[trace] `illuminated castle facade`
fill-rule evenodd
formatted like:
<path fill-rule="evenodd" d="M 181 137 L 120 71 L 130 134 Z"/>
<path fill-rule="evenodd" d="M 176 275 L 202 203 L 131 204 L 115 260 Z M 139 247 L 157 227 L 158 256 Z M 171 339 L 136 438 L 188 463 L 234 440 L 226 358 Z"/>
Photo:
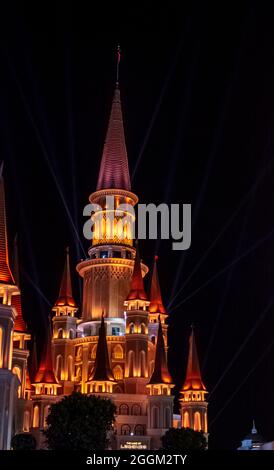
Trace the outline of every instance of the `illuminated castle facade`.
<path fill-rule="evenodd" d="M 193 330 L 190 337 L 189 353 L 186 378 L 181 393 L 181 419 L 173 413 L 172 379 L 167 367 L 167 322 L 168 314 L 163 304 L 157 269 L 157 262 L 155 258 L 149 295 L 145 290 L 143 279 L 149 269 L 140 259 L 138 245 L 134 246 L 131 234 L 134 218 L 131 211 L 119 210 L 109 223 L 108 213 L 112 210 L 108 205 L 108 196 L 114 196 L 114 210 L 123 203 L 133 207 L 138 200 L 131 187 L 124 133 L 119 86 L 115 90 L 103 152 L 96 191 L 89 198 L 91 203 L 100 205 L 93 215 L 94 235 L 87 259 L 80 261 L 76 268 L 83 281 L 83 303 L 81 311 L 77 306 L 72 293 L 69 252 L 67 251 L 59 295 L 53 307 L 52 323 L 48 330 L 40 364 L 37 370 L 28 370 L 28 342 L 30 338 L 22 314 L 19 286 L 10 269 L 8 254 L 3 175 L 0 182 L 0 400 L 0 449 L 9 449 L 11 435 L 21 432 L 30 432 L 35 435 L 39 447 L 43 447 L 42 429 L 46 427 L 46 421 L 51 405 L 76 390 L 86 394 L 95 394 L 112 399 L 117 409 L 115 426 L 111 440 L 111 448 L 124 448 L 157 449 L 161 444 L 161 437 L 169 427 L 182 426 L 202 430 L 207 434 L 207 403 L 205 398 L 206 390 L 201 377 Z M 128 222 L 122 225 L 120 221 L 126 217 Z"/>

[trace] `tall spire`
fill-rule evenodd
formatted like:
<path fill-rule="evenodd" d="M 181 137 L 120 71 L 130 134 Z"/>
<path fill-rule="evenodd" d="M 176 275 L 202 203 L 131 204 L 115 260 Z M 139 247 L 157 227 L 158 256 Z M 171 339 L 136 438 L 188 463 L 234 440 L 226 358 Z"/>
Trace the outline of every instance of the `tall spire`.
<path fill-rule="evenodd" d="M 148 385 L 163 384 L 167 384 L 172 385 L 172 380 L 168 370 L 166 358 L 165 348 L 163 335 L 161 322 L 159 317 L 158 335 L 157 339 L 154 370 L 148 383 Z"/>
<path fill-rule="evenodd" d="M 130 191 L 131 187 L 129 172 L 126 146 L 125 141 L 123 121 L 119 85 L 119 81 L 120 48 L 118 45 L 117 72 L 116 83 L 108 127 L 105 140 L 99 174 L 97 185 L 97 190 L 110 189 L 120 189 Z"/>
<path fill-rule="evenodd" d="M 69 249 L 67 246 L 66 251 L 66 256 L 63 274 L 58 298 L 55 304 L 55 306 L 63 306 L 76 307 L 76 304 L 72 294 L 71 276 L 70 269 L 70 264 Z"/>
<path fill-rule="evenodd" d="M 5 194 L 3 172 L 3 161 L 0 167 L 0 283 L 5 284 L 14 285 L 15 283 L 13 276 L 10 269 L 9 262 L 8 248 L 7 233 L 6 211 L 5 202 Z"/>
<path fill-rule="evenodd" d="M 51 384 L 58 385 L 57 379 L 56 379 L 53 366 L 52 358 L 51 337 L 50 326 L 49 324 L 47 331 L 46 339 L 45 340 L 44 349 L 38 370 L 35 377 L 35 384 Z"/>
<path fill-rule="evenodd" d="M 16 316 L 14 327 L 14 331 L 22 333 L 26 333 L 27 331 L 27 327 L 23 317 L 22 310 L 21 294 L 17 295 L 13 295 L 11 298 L 11 305 L 16 308 L 17 314 L 17 318 Z M 12 260 L 12 270 L 16 284 L 19 288 L 20 285 L 19 272 L 18 245 L 17 240 L 17 234 L 14 239 L 13 247 Z"/>
<path fill-rule="evenodd" d="M 203 383 L 200 370 L 200 366 L 199 361 L 196 344 L 193 325 L 189 341 L 189 350 L 187 368 L 186 378 L 181 391 L 196 390 L 202 390 L 206 391 L 206 388 Z"/>
<path fill-rule="evenodd" d="M 160 286 L 158 274 L 157 264 L 158 256 L 155 256 L 154 260 L 154 264 L 152 278 L 150 292 L 150 304 L 149 309 L 150 313 L 157 313 L 166 314 L 166 310 L 163 304 Z"/>
<path fill-rule="evenodd" d="M 109 382 L 115 382 L 110 366 L 107 344 L 106 333 L 104 321 L 104 316 L 102 313 L 101 324 L 99 330 L 99 334 L 94 367 L 90 379 L 92 381 Z"/>
<path fill-rule="evenodd" d="M 141 263 L 139 254 L 139 250 L 138 243 L 136 245 L 136 253 L 134 267 L 131 282 L 130 291 L 128 295 L 127 300 L 147 300 L 147 295 L 144 289 L 144 284 L 142 276 L 141 267 Z"/>

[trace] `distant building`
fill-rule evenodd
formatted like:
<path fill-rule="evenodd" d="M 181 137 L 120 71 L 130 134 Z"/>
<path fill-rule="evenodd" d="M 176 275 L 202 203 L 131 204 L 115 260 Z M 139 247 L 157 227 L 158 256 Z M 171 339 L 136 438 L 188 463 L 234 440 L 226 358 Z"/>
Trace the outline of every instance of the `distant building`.
<path fill-rule="evenodd" d="M 264 438 L 259 434 L 255 426 L 255 423 L 253 419 L 253 426 L 251 431 L 242 441 L 241 445 L 237 450 L 251 451 L 270 450 L 274 450 L 274 442 L 265 442 Z"/>

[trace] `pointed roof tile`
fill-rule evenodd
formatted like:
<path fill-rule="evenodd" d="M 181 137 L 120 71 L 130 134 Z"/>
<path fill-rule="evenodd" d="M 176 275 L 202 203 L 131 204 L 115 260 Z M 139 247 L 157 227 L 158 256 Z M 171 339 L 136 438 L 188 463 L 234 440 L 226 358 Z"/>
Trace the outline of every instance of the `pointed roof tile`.
<path fill-rule="evenodd" d="M 152 313 L 158 313 L 165 314 L 167 313 L 165 308 L 163 304 L 160 286 L 158 274 L 157 264 L 158 256 L 155 256 L 154 263 L 152 278 L 150 292 L 150 301 L 149 312 Z"/>
<path fill-rule="evenodd" d="M 51 336 L 50 331 L 50 327 L 48 327 L 45 344 L 44 345 L 44 349 L 38 370 L 35 377 L 35 383 L 39 383 L 54 384 L 59 385 L 57 380 L 55 376 L 52 359 Z"/>
<path fill-rule="evenodd" d="M 121 189 L 130 191 L 131 187 L 129 172 L 126 146 L 125 141 L 123 122 L 120 95 L 120 91 L 117 84 L 114 94 L 108 127 L 104 145 L 97 186 L 97 190 L 108 189 Z"/>
<path fill-rule="evenodd" d="M 131 282 L 130 291 L 128 295 L 126 300 L 148 300 L 147 295 L 144 289 L 144 284 L 142 276 L 141 266 L 141 262 L 140 260 L 138 244 L 136 244 L 136 253 L 133 271 Z"/>
<path fill-rule="evenodd" d="M 66 257 L 63 274 L 58 298 L 55 304 L 55 306 L 62 306 L 77 307 L 74 298 L 73 298 L 71 281 L 70 264 L 69 252 L 69 248 L 67 246 L 66 253 Z"/>
<path fill-rule="evenodd" d="M 5 193 L 3 173 L 3 162 L 0 168 L 0 283 L 12 285 L 16 285 L 14 279 L 10 269 L 9 262 L 8 246 L 7 233 L 6 211 L 5 202 Z"/>
<path fill-rule="evenodd" d="M 155 356 L 155 361 L 154 370 L 148 383 L 148 385 L 165 384 L 172 385 L 172 379 L 169 373 L 167 365 L 166 355 L 163 335 L 161 322 L 159 317 L 159 322 L 157 340 Z"/>
<path fill-rule="evenodd" d="M 206 391 L 206 388 L 202 380 L 198 355 L 193 326 L 192 329 L 189 341 L 189 350 L 187 367 L 186 378 L 182 388 L 182 392 L 190 390 L 202 390 Z"/>
<path fill-rule="evenodd" d="M 102 382 L 107 381 L 115 382 L 110 366 L 107 343 L 105 326 L 104 319 L 104 315 L 102 315 L 100 328 L 99 329 L 99 334 L 97 346 L 95 362 L 93 370 L 91 375 L 90 380 L 94 381 L 98 381 Z"/>

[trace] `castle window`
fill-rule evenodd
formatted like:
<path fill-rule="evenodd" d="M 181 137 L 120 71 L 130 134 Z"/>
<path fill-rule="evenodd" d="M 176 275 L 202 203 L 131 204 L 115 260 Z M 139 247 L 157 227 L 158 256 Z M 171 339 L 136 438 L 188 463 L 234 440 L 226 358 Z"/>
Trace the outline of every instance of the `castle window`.
<path fill-rule="evenodd" d="M 144 351 L 142 350 L 140 353 L 140 363 L 141 377 L 145 377 L 146 375 L 146 356 Z"/>
<path fill-rule="evenodd" d="M 63 359 L 61 355 L 58 355 L 56 358 L 56 378 L 59 380 L 61 380 L 61 376 L 63 364 Z"/>
<path fill-rule="evenodd" d="M 134 430 L 134 434 L 138 436 L 141 436 L 145 434 L 145 429 L 143 425 L 139 424 L 137 425 L 136 425 Z"/>
<path fill-rule="evenodd" d="M 196 431 L 200 431 L 201 429 L 201 417 L 200 412 L 195 412 L 194 415 L 194 430 Z"/>
<path fill-rule="evenodd" d="M 130 251 L 126 251 L 126 258 L 128 259 L 132 259 L 132 253 Z"/>
<path fill-rule="evenodd" d="M 69 337 L 70 339 L 74 339 L 74 330 L 70 329 L 69 333 Z"/>
<path fill-rule="evenodd" d="M 135 403 L 132 407 L 131 412 L 132 415 L 141 415 L 141 409 L 140 405 L 136 404 Z"/>
<path fill-rule="evenodd" d="M 116 345 L 113 349 L 112 354 L 112 358 L 115 359 L 123 359 L 123 349 L 121 345 Z"/>
<path fill-rule="evenodd" d="M 122 415 L 128 415 L 129 413 L 129 408 L 127 404 L 121 404 L 119 408 L 119 414 Z"/>
<path fill-rule="evenodd" d="M 141 334 L 145 334 L 146 332 L 146 327 L 144 323 L 142 323 L 141 326 Z"/>
<path fill-rule="evenodd" d="M 39 420 L 40 422 L 39 415 L 39 407 L 37 404 L 35 407 L 34 405 L 33 420 L 33 428 L 38 428 L 39 426 Z"/>
<path fill-rule="evenodd" d="M 122 368 L 118 365 L 114 367 L 113 372 L 114 377 L 116 381 L 122 380 L 123 378 L 123 373 Z"/>
<path fill-rule="evenodd" d="M 154 406 L 152 409 L 152 428 L 156 429 L 159 428 L 159 408 Z"/>
<path fill-rule="evenodd" d="M 130 430 L 131 432 L 130 426 L 126 424 L 123 424 L 121 427 L 121 434 L 124 435 L 130 435 Z"/>
<path fill-rule="evenodd" d="M 25 432 L 29 432 L 30 424 L 30 413 L 27 409 L 24 413 L 23 422 L 23 431 Z"/>
<path fill-rule="evenodd" d="M 49 404 L 48 406 L 47 404 L 44 408 L 44 426 L 42 427 L 46 428 L 47 426 L 47 418 L 49 414 L 50 408 Z"/>
<path fill-rule="evenodd" d="M 114 258 L 121 258 L 121 252 L 119 251 L 113 251 L 112 256 Z"/>
<path fill-rule="evenodd" d="M 134 333 L 134 328 L 135 330 L 134 323 L 130 323 L 129 328 L 129 333 L 132 334 Z"/>
<path fill-rule="evenodd" d="M 13 374 L 17 376 L 19 381 L 20 381 L 20 384 L 18 388 L 18 398 L 22 397 L 21 396 L 22 389 L 21 384 L 21 382 L 22 378 L 21 380 L 22 371 L 20 367 L 16 365 L 17 366 L 14 366 L 12 370 Z"/>
<path fill-rule="evenodd" d="M 72 381 L 73 379 L 73 359 L 71 355 L 69 356 L 68 357 L 68 362 L 67 366 L 68 364 L 67 379 L 68 381 Z"/>
<path fill-rule="evenodd" d="M 119 336 L 120 332 L 120 328 L 115 326 L 116 327 L 112 327 L 112 336 Z"/>
<path fill-rule="evenodd" d="M 106 251 L 101 251 L 100 254 L 100 258 L 108 258 L 108 252 Z"/>
<path fill-rule="evenodd" d="M 186 428 L 190 428 L 190 423 L 189 414 L 186 410 L 183 415 L 183 427 Z"/>
<path fill-rule="evenodd" d="M 62 339 L 63 337 L 63 329 L 59 329 L 58 332 L 58 339 Z"/>

